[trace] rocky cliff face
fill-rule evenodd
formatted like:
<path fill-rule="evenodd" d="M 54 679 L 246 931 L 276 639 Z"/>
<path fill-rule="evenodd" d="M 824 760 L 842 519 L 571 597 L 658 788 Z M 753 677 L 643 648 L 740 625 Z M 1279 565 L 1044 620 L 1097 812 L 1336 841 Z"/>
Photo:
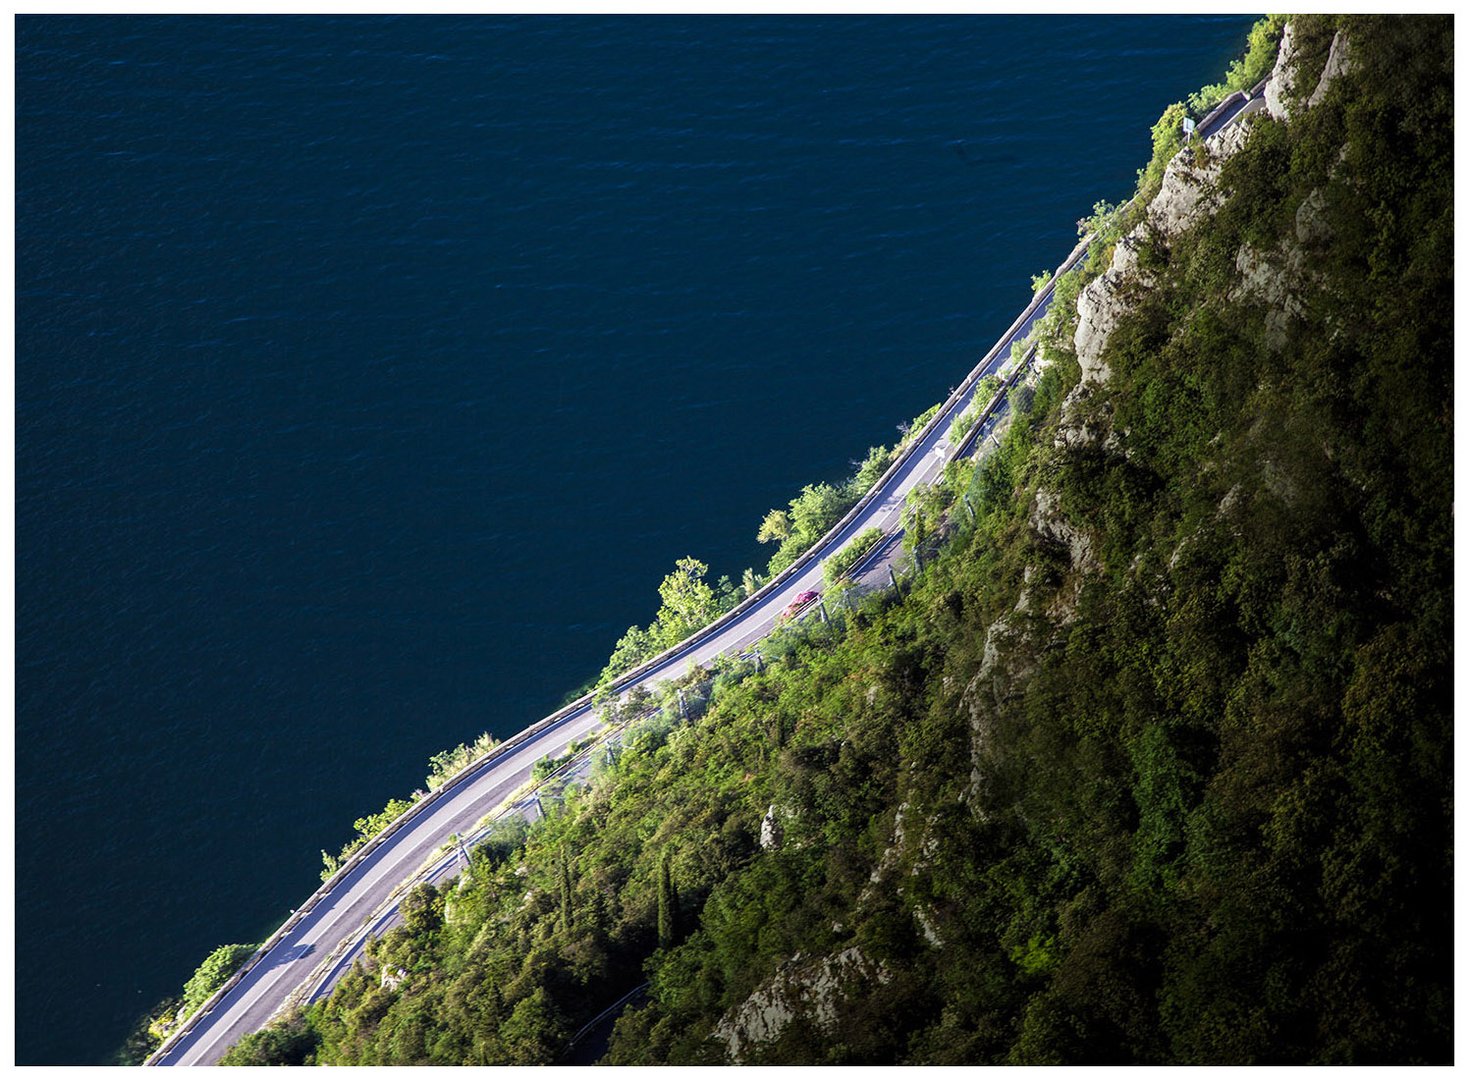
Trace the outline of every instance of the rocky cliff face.
<path fill-rule="evenodd" d="M 1282 122 L 1289 120 L 1293 112 L 1301 106 L 1300 97 L 1304 87 L 1310 84 L 1308 73 L 1302 70 L 1303 62 L 1293 24 L 1287 24 L 1282 39 L 1276 63 L 1264 92 L 1268 114 L 1272 119 Z M 1350 69 L 1349 43 L 1344 35 L 1339 32 L 1333 36 L 1325 65 L 1304 105 L 1306 109 L 1314 108 L 1321 102 L 1331 84 Z"/>
<path fill-rule="evenodd" d="M 1201 152 L 1185 147 L 1167 165 L 1159 191 L 1149 205 L 1143 222 L 1118 241 L 1108 270 L 1085 287 L 1077 302 L 1078 322 L 1074 342 L 1083 382 L 1105 383 L 1110 373 L 1102 356 L 1108 339 L 1138 293 L 1153 284 L 1139 264 L 1139 250 L 1147 243 L 1166 245 L 1216 212 L 1224 196 L 1217 183 L 1223 164 L 1247 142 L 1253 121 L 1248 119 L 1228 126 L 1205 140 Z M 1269 257 L 1241 250 L 1239 267 L 1245 292 L 1289 307 L 1290 277 L 1300 275 L 1305 262 L 1299 252 L 1281 252 Z M 1303 79 L 1292 24 L 1286 25 L 1277 61 L 1263 94 L 1268 118 L 1280 122 L 1288 120 Z M 1322 100 L 1331 84 L 1350 68 L 1349 43 L 1340 32 L 1332 40 L 1326 65 L 1303 107 L 1312 109 Z M 1302 243 L 1318 242 L 1323 238 L 1316 224 L 1321 218 L 1321 206 L 1303 207 L 1296 226 Z"/>
<path fill-rule="evenodd" d="M 1340 32 L 1332 40 L 1326 63 L 1309 97 L 1302 101 L 1302 86 L 1311 84 L 1303 72 L 1293 22 L 1285 28 L 1277 60 L 1264 91 L 1265 109 L 1212 134 L 1200 147 L 1184 147 L 1167 165 L 1158 191 L 1146 209 L 1142 222 L 1117 241 L 1108 269 L 1088 284 L 1078 296 L 1074 347 L 1082 378 L 1068 397 L 1056 438 L 1057 447 L 1083 447 L 1105 437 L 1109 446 L 1118 446 L 1116 437 L 1082 407 L 1097 386 L 1106 383 L 1111 374 L 1103 354 L 1113 331 L 1155 282 L 1140 255 L 1150 244 L 1167 250 L 1181 235 L 1215 215 L 1226 195 L 1218 183 L 1224 164 L 1246 144 L 1255 123 L 1286 122 L 1293 110 L 1318 106 L 1332 83 L 1350 67 L 1350 45 Z M 1240 281 L 1228 298 L 1259 302 L 1267 307 L 1267 345 L 1278 348 L 1291 321 L 1302 314 L 1304 292 L 1312 283 L 1309 250 L 1331 240 L 1325 221 L 1325 196 L 1318 189 L 1299 207 L 1295 233 L 1267 252 L 1243 246 L 1235 259 Z M 1032 525 L 1042 537 L 1063 537 L 1077 569 L 1088 570 L 1091 560 L 1076 555 L 1086 553 L 1085 527 L 1065 520 L 1055 501 L 1042 489 L 1032 515 Z"/>
<path fill-rule="evenodd" d="M 1201 152 L 1185 147 L 1167 164 L 1159 191 L 1148 206 L 1144 220 L 1117 243 L 1109 269 L 1085 287 L 1077 302 L 1078 323 L 1074 341 L 1076 354 L 1082 368 L 1083 382 L 1106 382 L 1109 372 L 1101 356 L 1109 337 L 1124 314 L 1133 308 L 1132 297 L 1152 284 L 1150 276 L 1139 266 L 1139 250 L 1148 242 L 1165 245 L 1215 212 L 1224 196 L 1217 186 L 1223 163 L 1239 151 L 1250 133 L 1248 120 L 1228 126 L 1205 140 Z"/>
<path fill-rule="evenodd" d="M 808 959 L 797 953 L 784 963 L 779 973 L 728 1015 L 714 1028 L 713 1036 L 725 1044 L 728 1060 L 738 1064 L 746 1060 L 751 1053 L 778 1040 L 793 1023 L 829 1032 L 838 1021 L 840 1004 L 848 997 L 869 992 L 871 987 L 886 982 L 888 977 L 881 964 L 875 964 L 854 945 L 827 957 Z"/>
<path fill-rule="evenodd" d="M 1294 96 L 1295 88 L 1296 48 L 1294 23 L 1288 23 L 1285 27 L 1273 71 L 1263 93 L 1268 113 L 1272 119 L 1282 121 L 1288 118 L 1287 98 Z"/>

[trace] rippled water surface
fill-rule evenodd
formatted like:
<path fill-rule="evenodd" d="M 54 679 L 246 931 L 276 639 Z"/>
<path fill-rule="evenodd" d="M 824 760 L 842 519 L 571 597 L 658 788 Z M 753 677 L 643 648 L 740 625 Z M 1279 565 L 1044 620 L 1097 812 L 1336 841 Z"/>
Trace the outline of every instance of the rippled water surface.
<path fill-rule="evenodd" d="M 139 1014 L 178 986 L 215 944 L 263 938 L 317 884 L 318 850 L 345 842 L 353 819 L 420 785 L 428 755 L 486 729 L 505 736 L 548 712 L 597 669 L 627 624 L 652 616 L 658 579 L 688 553 L 733 576 L 761 559 L 754 527 L 805 482 L 845 475 L 849 462 L 944 394 L 1026 302 L 1029 276 L 1061 260 L 1093 201 L 1126 196 L 1162 106 L 1222 74 L 1250 19 L 380 19 L 21 17 L 17 23 L 16 711 L 18 1060 L 27 1064 L 106 1060 Z"/>

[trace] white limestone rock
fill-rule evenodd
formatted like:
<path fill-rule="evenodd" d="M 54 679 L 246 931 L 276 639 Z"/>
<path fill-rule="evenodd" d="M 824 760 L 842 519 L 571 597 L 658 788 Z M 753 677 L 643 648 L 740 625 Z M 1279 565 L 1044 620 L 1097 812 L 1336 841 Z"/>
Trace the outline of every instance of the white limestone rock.
<path fill-rule="evenodd" d="M 1293 22 L 1287 24 L 1284 30 L 1275 66 L 1264 91 L 1267 110 L 1272 119 L 1279 121 L 1289 121 L 1292 109 L 1289 101 L 1298 101 L 1302 91 Z M 1326 63 L 1313 91 L 1304 103 L 1306 109 L 1313 108 L 1319 104 L 1334 81 L 1351 69 L 1349 41 L 1339 30 L 1333 37 Z"/>
<path fill-rule="evenodd" d="M 1152 286 L 1153 278 L 1140 266 L 1139 253 L 1143 244 L 1153 241 L 1168 243 L 1217 209 L 1223 197 L 1216 183 L 1223 164 L 1243 146 L 1250 130 L 1247 122 L 1231 124 L 1205 140 L 1203 150 L 1196 155 L 1193 148 L 1182 149 L 1166 166 L 1158 193 L 1147 208 L 1145 223 L 1118 240 L 1108 270 L 1088 284 L 1077 299 L 1078 322 L 1073 342 L 1082 372 L 1082 382 L 1106 383 L 1111 371 L 1100 357 L 1111 334 L 1132 305 L 1132 293 Z"/>
<path fill-rule="evenodd" d="M 1247 244 L 1241 247 L 1236 258 L 1236 268 L 1240 274 L 1240 285 L 1229 293 L 1229 301 L 1256 301 L 1265 308 L 1265 343 L 1269 349 L 1278 350 L 1283 347 L 1290 323 L 1304 314 L 1303 290 L 1315 279 L 1308 267 L 1305 253 L 1299 245 L 1287 241 L 1275 250 L 1266 252 L 1254 248 Z"/>
<path fill-rule="evenodd" d="M 1130 279 L 1126 273 L 1110 269 L 1089 283 L 1080 293 L 1077 300 L 1077 327 L 1074 337 L 1075 352 L 1081 367 L 1081 383 L 1105 383 L 1110 375 L 1110 369 L 1100 358 L 1108 338 L 1122 317 L 1131 307 L 1123 292 Z M 1127 247 L 1129 238 L 1125 238 L 1116 246 L 1119 253 Z M 1114 253 L 1114 268 L 1117 257 Z"/>
<path fill-rule="evenodd" d="M 1278 52 L 1275 66 L 1264 90 L 1267 112 L 1273 120 L 1284 121 L 1289 118 L 1289 107 L 1285 99 L 1294 95 L 1296 82 L 1294 27 L 1293 22 L 1288 22 L 1284 29 Z"/>
<path fill-rule="evenodd" d="M 928 912 L 923 907 L 914 908 L 915 919 L 918 923 L 926 941 L 934 948 L 941 948 L 944 943 L 933 922 Z"/>
<path fill-rule="evenodd" d="M 1094 542 L 1089 532 L 1073 523 L 1061 511 L 1058 498 L 1045 488 L 1038 488 L 1030 517 L 1030 524 L 1039 536 L 1066 546 L 1073 567 L 1084 571 L 1098 569 L 1101 564 L 1094 551 Z"/>
<path fill-rule="evenodd" d="M 1317 85 L 1307 102 L 1307 109 L 1316 107 L 1324 97 L 1332 82 L 1349 71 L 1351 65 L 1348 42 L 1342 32 L 1338 31 L 1333 37 L 1328 58 Z"/>
<path fill-rule="evenodd" d="M 1216 210 L 1224 197 L 1217 184 L 1222 165 L 1244 145 L 1250 130 L 1249 118 L 1222 128 L 1204 141 L 1202 153 L 1197 155 L 1188 147 L 1176 154 L 1166 167 L 1159 191 L 1149 206 L 1147 218 L 1162 241 L 1170 242 Z"/>
<path fill-rule="evenodd" d="M 851 946 L 832 956 L 802 963 L 802 953 L 792 956 L 769 981 L 719 1021 L 712 1034 L 724 1042 L 729 1060 L 740 1064 L 754 1048 L 776 1040 L 792 1022 L 805 1022 L 824 1032 L 834 1028 L 842 1000 L 889 981 L 891 977 L 883 964 L 870 961 L 858 946 Z"/>
<path fill-rule="evenodd" d="M 1332 230 L 1325 216 L 1326 202 L 1324 192 L 1318 187 L 1306 197 L 1298 208 L 1295 218 L 1295 230 L 1297 241 L 1304 246 L 1325 245 L 1332 238 Z"/>
<path fill-rule="evenodd" d="M 778 850 L 782 844 L 784 831 L 776 813 L 776 808 L 774 804 L 770 804 L 766 814 L 762 820 L 759 843 L 762 850 Z"/>

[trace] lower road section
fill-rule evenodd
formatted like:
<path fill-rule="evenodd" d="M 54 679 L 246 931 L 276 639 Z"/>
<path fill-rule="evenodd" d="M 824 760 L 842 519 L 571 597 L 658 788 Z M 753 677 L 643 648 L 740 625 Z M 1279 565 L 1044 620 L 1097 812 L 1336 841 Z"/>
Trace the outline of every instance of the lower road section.
<path fill-rule="evenodd" d="M 365 923 L 380 920 L 398 885 L 418 873 L 453 835 L 470 833 L 482 818 L 529 782 L 535 761 L 562 753 L 569 745 L 598 731 L 603 723 L 589 701 L 544 727 L 532 738 L 491 757 L 450 790 L 434 794 L 431 805 L 420 808 L 412 823 L 382 840 L 367 858 L 343 873 L 298 922 L 258 957 L 242 978 L 155 1056 L 154 1064 L 212 1064 L 242 1036 L 263 1026 L 294 994 L 321 982 L 320 967 L 346 940 L 359 937 Z M 621 687 L 651 686 L 687 671 L 690 663 L 706 665 L 719 655 L 740 653 L 770 634 L 782 612 L 802 591 L 823 588 L 822 562 L 870 527 L 896 534 L 906 495 L 920 485 L 934 482 L 952 456 L 950 434 L 954 421 L 972 406 L 977 379 L 1010 363 L 1010 342 L 1023 338 L 1049 305 L 1048 289 L 1012 328 L 908 450 L 905 457 L 861 508 L 807 555 L 780 582 L 729 620 L 695 639 Z"/>
<path fill-rule="evenodd" d="M 529 729 L 425 799 L 359 858 L 344 868 L 253 958 L 246 970 L 164 1045 L 150 1063 L 170 1065 L 213 1064 L 244 1035 L 260 1028 L 289 1001 L 324 992 L 360 949 L 364 928 L 389 924 L 400 885 L 418 875 L 454 835 L 472 833 L 478 822 L 529 782 L 535 761 L 562 754 L 572 742 L 585 739 L 602 728 L 601 717 L 587 698 Z M 1025 338 L 1050 305 L 1052 284 L 1047 285 L 973 370 L 870 494 L 799 562 L 741 606 L 676 649 L 623 678 L 617 689 L 651 686 L 686 672 L 690 664 L 709 665 L 718 655 L 742 653 L 771 632 L 783 610 L 802 592 L 823 587 L 822 563 L 866 529 L 876 527 L 893 538 L 900 530 L 904 500 L 917 486 L 932 483 L 963 446 L 954 436 L 954 423 L 974 406 L 978 381 L 1008 369 L 1012 344 Z M 1233 94 L 1199 126 L 1207 136 L 1260 107 L 1257 95 Z M 1070 268 L 1086 251 L 1080 244 L 1056 275 Z"/>

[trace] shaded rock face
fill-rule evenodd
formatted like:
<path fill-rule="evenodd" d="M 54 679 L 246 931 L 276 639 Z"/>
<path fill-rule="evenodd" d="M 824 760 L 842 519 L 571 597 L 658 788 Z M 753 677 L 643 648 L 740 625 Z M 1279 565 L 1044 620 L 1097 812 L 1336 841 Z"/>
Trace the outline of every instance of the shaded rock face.
<path fill-rule="evenodd" d="M 985 668 L 992 667 L 997 655 L 992 645 L 992 637 L 986 638 L 984 666 L 967 685 L 959 706 L 969 713 L 971 768 L 970 779 L 965 798 L 973 814 L 981 820 L 988 820 L 988 815 L 984 808 L 984 797 L 988 794 L 989 786 L 985 763 L 994 741 L 994 715 L 979 696 L 980 687 L 987 673 Z M 1003 626 L 1002 622 L 991 625 L 991 635 L 996 627 Z"/>
<path fill-rule="evenodd" d="M 1266 345 L 1276 351 L 1284 345 L 1290 321 L 1302 315 L 1304 308 L 1298 287 L 1305 274 L 1305 255 L 1298 246 L 1287 244 L 1276 250 L 1267 252 L 1257 250 L 1247 244 L 1241 247 L 1236 258 L 1236 268 L 1240 275 L 1240 285 L 1228 296 L 1232 300 L 1252 300 L 1260 302 L 1266 309 L 1265 319 Z"/>
<path fill-rule="evenodd" d="M 1136 247 L 1142 240 L 1141 232 L 1134 230 L 1117 243 L 1110 268 L 1086 286 L 1077 298 L 1078 321 L 1074 339 L 1075 352 L 1081 367 L 1082 382 L 1106 382 L 1111 371 L 1100 357 L 1108 338 L 1120 320 L 1132 306 L 1125 292 L 1133 282 L 1138 280 Z"/>
<path fill-rule="evenodd" d="M 738 1064 L 753 1050 L 777 1039 L 793 1024 L 807 1024 L 825 1032 L 834 1028 L 842 1000 L 890 980 L 882 964 L 875 964 L 855 945 L 831 956 L 803 962 L 800 952 L 790 958 L 773 978 L 722 1019 L 711 1034 L 725 1043 L 727 1058 Z"/>
<path fill-rule="evenodd" d="M 1088 284 L 1078 298 L 1074 346 L 1082 372 L 1081 384 L 1106 382 L 1111 372 L 1102 357 L 1108 338 L 1133 305 L 1132 297 L 1152 285 L 1152 277 L 1139 266 L 1139 251 L 1144 243 L 1167 244 L 1218 210 L 1225 194 L 1217 184 L 1223 164 L 1243 147 L 1249 135 L 1250 122 L 1232 124 L 1206 139 L 1200 155 L 1185 147 L 1167 165 L 1158 192 L 1147 208 L 1144 223 L 1118 241 L 1108 270 Z M 1270 316 L 1279 325 L 1271 330 L 1277 338 L 1300 304 L 1286 279 L 1298 271 L 1299 253 L 1284 252 L 1268 254 L 1241 251 L 1237 267 L 1246 278 L 1244 293 L 1272 303 L 1276 298 L 1288 308 Z M 1276 63 L 1264 91 L 1267 115 L 1279 122 L 1287 119 L 1298 92 L 1300 76 L 1293 24 L 1286 24 Z M 1325 67 L 1304 108 L 1316 106 L 1336 79 L 1350 70 L 1349 42 L 1340 32 L 1333 39 Z M 1329 240 L 1324 214 L 1324 199 L 1318 192 L 1298 210 L 1296 228 L 1299 242 L 1307 246 Z M 1063 424 L 1064 441 L 1091 442 L 1086 431 L 1072 431 Z"/>
<path fill-rule="evenodd" d="M 1296 210 L 1293 239 L 1287 236 L 1273 249 L 1265 252 L 1244 244 L 1236 255 L 1236 268 L 1240 275 L 1240 285 L 1230 293 L 1229 300 L 1255 301 L 1265 307 L 1266 346 L 1277 351 L 1284 346 L 1290 323 L 1304 314 L 1306 291 L 1316 285 L 1319 276 L 1312 270 L 1309 251 L 1326 245 L 1332 239 L 1325 192 L 1319 188 L 1312 191 Z M 1301 76 L 1291 23 L 1287 24 L 1276 66 L 1264 91 L 1271 118 L 1285 121 L 1292 113 L 1291 99 L 1299 103 Z M 1349 41 L 1340 31 L 1333 37 L 1325 66 L 1310 97 L 1303 104 L 1307 111 L 1320 103 L 1331 85 L 1350 70 Z"/>
<path fill-rule="evenodd" d="M 1312 246 L 1325 245 L 1331 238 L 1331 229 L 1325 217 L 1326 203 L 1324 192 L 1318 188 L 1311 192 L 1298 208 L 1295 218 L 1295 232 L 1298 243 L 1304 246 Z"/>
<path fill-rule="evenodd" d="M 1094 570 L 1100 567 L 1100 562 L 1095 553 L 1093 539 L 1087 531 L 1071 522 L 1061 511 L 1058 498 L 1044 487 L 1036 490 L 1036 497 L 1029 522 L 1041 538 L 1066 546 L 1073 568 L 1080 570 Z"/>
<path fill-rule="evenodd" d="M 1189 147 L 1181 151 L 1167 164 L 1158 193 L 1147 208 L 1144 223 L 1121 238 L 1115 247 L 1109 269 L 1085 287 L 1077 300 L 1078 321 L 1073 343 L 1082 371 L 1082 382 L 1105 382 L 1111 374 L 1101 355 L 1113 330 L 1132 306 L 1132 293 L 1150 287 L 1154 279 L 1139 266 L 1139 251 L 1144 243 L 1167 244 L 1216 210 L 1224 197 L 1217 184 L 1221 166 L 1243 146 L 1249 131 L 1247 124 L 1233 124 L 1209 137 L 1198 157 Z"/>
<path fill-rule="evenodd" d="M 1293 22 L 1285 26 L 1275 66 L 1264 91 L 1267 110 L 1271 118 L 1278 121 L 1287 121 L 1300 103 L 1303 81 L 1295 39 Z M 1339 30 L 1333 38 L 1326 63 L 1314 89 L 1304 103 L 1306 109 L 1314 108 L 1321 102 L 1332 83 L 1350 70 L 1349 40 Z"/>
<path fill-rule="evenodd" d="M 1332 238 L 1332 229 L 1326 215 L 1327 203 L 1325 193 L 1319 188 L 1312 191 L 1298 208 L 1295 216 L 1294 239 L 1286 236 L 1275 248 L 1263 251 L 1248 244 L 1242 245 L 1237 254 L 1235 264 L 1240 277 L 1239 285 L 1228 294 L 1228 300 L 1256 302 L 1265 307 L 1266 345 L 1276 351 L 1284 346 L 1290 323 L 1305 314 L 1307 292 L 1320 286 L 1320 276 L 1311 265 L 1310 251 L 1324 246 Z"/>

